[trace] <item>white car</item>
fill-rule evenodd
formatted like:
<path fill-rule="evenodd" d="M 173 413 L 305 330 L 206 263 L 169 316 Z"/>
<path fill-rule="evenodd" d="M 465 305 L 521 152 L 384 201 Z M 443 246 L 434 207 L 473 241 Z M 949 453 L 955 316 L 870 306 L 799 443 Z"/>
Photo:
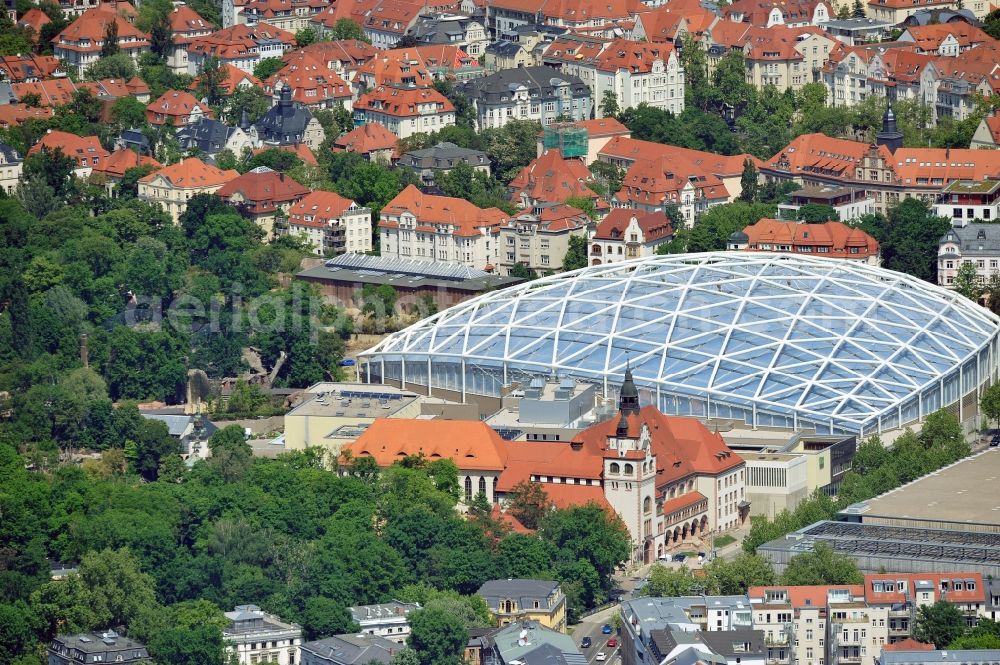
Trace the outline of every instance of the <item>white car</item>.
<path fill-rule="evenodd" d="M 606 654 L 603 652 L 599 652 L 596 657 L 596 661 L 599 662 L 604 662 L 606 659 Z"/>

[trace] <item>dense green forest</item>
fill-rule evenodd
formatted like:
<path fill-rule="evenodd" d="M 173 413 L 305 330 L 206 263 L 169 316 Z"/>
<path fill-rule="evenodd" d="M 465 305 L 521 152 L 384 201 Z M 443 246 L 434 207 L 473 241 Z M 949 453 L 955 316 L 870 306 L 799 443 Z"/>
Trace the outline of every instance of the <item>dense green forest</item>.
<path fill-rule="evenodd" d="M 162 452 L 156 481 L 139 474 L 151 435 L 133 430 L 122 435 L 140 439 L 137 460 L 117 452 L 84 466 L 61 465 L 48 474 L 30 470 L 12 444 L 18 439 L 5 427 L 0 452 L 0 662 L 38 663 L 38 646 L 58 631 L 119 627 L 147 643 L 158 662 L 174 665 L 220 663 L 222 649 L 217 630 L 204 630 L 220 621 L 221 611 L 242 603 L 255 603 L 303 626 L 308 638 L 353 630 L 346 606 L 390 600 L 437 600 L 452 615 L 483 621 L 482 605 L 469 597 L 486 579 L 523 576 L 560 579 L 573 614 L 602 602 L 611 586 L 610 574 L 627 558 L 631 547 L 624 527 L 596 505 L 542 513 L 536 536 L 511 533 L 490 517 L 490 506 L 477 496 L 469 520 L 455 510 L 459 494 L 457 467 L 449 460 L 430 462 L 415 457 L 382 471 L 362 461 L 334 472 L 313 451 L 287 454 L 278 460 L 254 460 L 238 426 L 219 430 L 210 441 L 213 457 L 187 470 L 169 447 Z M 61 581 L 49 582 L 49 559 L 79 563 L 79 573 Z M 126 431 L 135 415 L 118 417 Z"/>

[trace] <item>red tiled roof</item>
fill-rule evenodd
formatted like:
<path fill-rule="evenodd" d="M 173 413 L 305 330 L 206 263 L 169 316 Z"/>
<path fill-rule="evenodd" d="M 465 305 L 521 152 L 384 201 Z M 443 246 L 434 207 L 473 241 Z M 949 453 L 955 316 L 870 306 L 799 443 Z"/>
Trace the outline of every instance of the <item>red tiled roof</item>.
<path fill-rule="evenodd" d="M 499 9 L 510 9 L 515 11 L 539 15 L 551 19 L 561 19 L 566 22 L 579 23 L 587 23 L 599 19 L 611 20 L 616 19 L 627 19 L 645 8 L 639 0 L 494 0 L 493 5 Z"/>
<path fill-rule="evenodd" d="M 0 70 L 9 82 L 19 82 L 30 78 L 47 79 L 60 69 L 60 61 L 53 56 L 35 55 L 19 55 L 17 56 L 6 56 L 0 57 Z"/>
<path fill-rule="evenodd" d="M 864 585 L 804 585 L 800 586 L 754 586 L 749 588 L 748 595 L 752 602 L 759 599 L 763 599 L 767 591 L 786 591 L 789 604 L 794 608 L 804 608 L 808 607 L 825 608 L 827 604 L 828 593 L 832 590 L 846 590 L 853 597 L 858 597 L 864 594 Z"/>
<path fill-rule="evenodd" d="M 728 199 L 729 193 L 725 185 L 717 175 L 691 160 L 687 159 L 686 155 L 676 154 L 669 156 L 661 156 L 653 160 L 638 159 L 626 171 L 621 190 L 615 194 L 615 200 L 624 205 L 664 205 L 670 203 L 679 204 L 682 199 L 682 191 L 690 185 L 704 198 L 710 200 Z"/>
<path fill-rule="evenodd" d="M 67 78 L 61 78 L 33 82 L 11 83 L 11 89 L 15 96 L 20 99 L 29 94 L 37 95 L 40 100 L 40 106 L 49 107 L 63 105 L 70 102 L 78 88 L 74 82 Z"/>
<path fill-rule="evenodd" d="M 336 103 L 351 99 L 352 95 L 349 85 L 324 63 L 300 51 L 295 51 L 283 56 L 284 66 L 264 82 L 265 91 L 273 94 L 279 82 L 291 87 L 293 100 L 306 105 Z"/>
<path fill-rule="evenodd" d="M 515 517 L 509 513 L 503 510 L 499 504 L 494 504 L 491 513 L 492 518 L 505 524 L 513 533 L 532 534 L 534 531 L 526 527 Z"/>
<path fill-rule="evenodd" d="M 192 37 L 211 33 L 215 28 L 189 6 L 183 4 L 176 7 L 169 15 L 174 44 L 180 45 L 189 43 Z"/>
<path fill-rule="evenodd" d="M 449 100 L 436 90 L 432 88 L 404 88 L 393 86 L 380 86 L 361 96 L 354 105 L 354 109 L 367 110 L 399 118 L 418 117 L 423 113 L 417 107 L 421 105 L 432 104 L 436 105 L 436 113 L 454 112 L 454 106 Z"/>
<path fill-rule="evenodd" d="M 951 181 L 964 179 L 977 180 L 1000 177 L 1000 152 L 989 150 L 920 148 L 898 148 L 886 163 L 891 164 L 899 181 L 905 184 L 927 184 L 934 185 L 937 179 L 941 185 Z M 921 183 L 919 179 L 928 179 Z"/>
<path fill-rule="evenodd" d="M 903 603 L 913 599 L 917 582 L 929 582 L 933 587 L 937 600 L 942 597 L 941 584 L 947 580 L 949 589 L 943 596 L 951 603 L 986 603 L 987 597 L 982 573 L 957 571 L 948 573 L 886 573 L 865 575 L 864 593 L 866 601 L 870 604 L 894 604 Z M 875 581 L 906 582 L 906 592 L 899 590 L 875 592 L 872 585 Z M 954 591 L 952 580 L 973 580 L 976 589 L 968 590 Z"/>
<path fill-rule="evenodd" d="M 696 166 L 721 178 L 737 176 L 742 173 L 745 160 L 749 157 L 758 168 L 762 163 L 752 155 L 742 154 L 730 156 L 656 143 L 616 135 L 600 150 L 599 155 L 630 161 L 643 160 L 652 161 L 662 157 L 672 160 L 679 159 L 686 159 Z"/>
<path fill-rule="evenodd" d="M 318 42 L 302 48 L 298 50 L 330 66 L 336 62 L 341 64 L 345 69 L 352 70 L 372 59 L 378 54 L 378 50 L 366 42 L 358 40 L 339 40 L 326 42 Z"/>
<path fill-rule="evenodd" d="M 254 149 L 252 152 L 253 156 L 259 154 L 268 150 L 275 149 L 292 153 L 299 157 L 306 165 L 314 166 L 318 165 L 318 161 L 310 148 L 304 144 L 299 143 L 290 145 L 268 146 Z"/>
<path fill-rule="evenodd" d="M 235 195 L 239 194 L 243 201 L 251 204 L 255 207 L 273 207 L 273 205 L 295 201 L 310 193 L 309 189 L 282 173 L 276 172 L 266 167 L 258 167 L 227 182 L 214 193 L 221 198 L 229 200 Z"/>
<path fill-rule="evenodd" d="M 364 81 L 369 87 L 373 87 L 390 84 L 410 86 L 425 88 L 433 85 L 433 76 L 417 50 L 413 49 L 396 49 L 383 52 L 367 61 L 356 70 L 354 81 L 358 83 Z"/>
<path fill-rule="evenodd" d="M 809 224 L 764 218 L 752 225 L 746 227 L 742 230 L 748 237 L 748 251 L 761 251 L 761 245 L 771 245 L 774 250 L 776 245 L 792 246 L 792 251 L 796 251 L 801 247 L 827 247 L 829 252 L 822 255 L 829 258 L 861 258 L 877 255 L 879 251 L 879 243 L 872 237 L 861 229 L 852 228 L 839 221 L 830 221 L 819 224 Z M 850 253 L 851 248 L 857 249 L 859 253 Z"/>
<path fill-rule="evenodd" d="M 97 136 L 84 137 L 58 130 L 49 130 L 28 152 L 29 156 L 44 151 L 61 150 L 64 155 L 74 158 L 79 166 L 93 165 L 93 158 L 98 158 L 98 163 L 103 161 L 110 155 L 101 145 Z"/>
<path fill-rule="evenodd" d="M 586 165 L 580 159 L 564 159 L 559 149 L 549 149 L 524 167 L 508 186 L 512 193 L 511 200 L 520 203 L 523 193 L 531 202 L 560 203 L 571 197 L 582 197 L 596 200 L 599 196 L 585 184 L 592 179 L 592 175 Z"/>
<path fill-rule="evenodd" d="M 620 39 L 609 44 L 595 60 L 595 65 L 598 70 L 609 72 L 624 70 L 629 73 L 649 73 L 655 60 L 667 61 L 674 49 L 672 44 L 667 43 L 659 44 Z"/>
<path fill-rule="evenodd" d="M 320 228 L 326 227 L 339 218 L 352 206 L 357 205 L 352 201 L 333 192 L 321 191 L 313 191 L 291 206 L 288 212 L 288 219 L 290 224 Z M 307 220 L 307 216 L 313 218 Z"/>
<path fill-rule="evenodd" d="M 909 36 L 922 51 L 929 52 L 936 51 L 950 34 L 956 39 L 961 49 L 965 49 L 985 43 L 994 41 L 992 37 L 979 28 L 963 21 L 957 21 L 952 23 L 938 24 L 931 24 L 920 26 L 912 26 L 908 27 L 901 38 Z"/>
<path fill-rule="evenodd" d="M 209 107 L 196 99 L 193 95 L 186 91 L 168 90 L 162 94 L 159 98 L 147 106 L 146 115 L 148 121 L 152 124 L 164 124 L 167 119 L 172 119 L 175 126 L 186 125 L 192 113 L 198 110 L 204 115 L 210 117 L 214 115 Z"/>
<path fill-rule="evenodd" d="M 294 36 L 290 33 L 263 22 L 259 22 L 251 26 L 241 24 L 220 30 L 207 35 L 192 38 L 188 51 L 205 55 L 214 55 L 222 59 L 236 59 L 245 56 L 254 51 L 259 40 L 277 40 L 289 46 L 295 45 Z"/>
<path fill-rule="evenodd" d="M 541 485 L 552 505 L 559 510 L 580 506 L 584 506 L 590 503 L 595 503 L 613 515 L 617 515 L 607 499 L 602 487 L 591 485 L 587 486 L 550 483 Z"/>
<path fill-rule="evenodd" d="M 615 208 L 598 225 L 593 239 L 601 240 L 623 240 L 627 229 L 633 217 L 634 217 L 643 234 L 645 242 L 662 239 L 672 235 L 672 226 L 669 218 L 663 212 L 653 213 L 645 213 L 639 210 L 624 208 Z"/>
<path fill-rule="evenodd" d="M 150 156 L 140 155 L 130 149 L 121 149 L 113 152 L 97 166 L 93 168 L 93 171 L 103 173 L 111 178 L 121 178 L 128 169 L 143 166 L 150 166 L 154 168 L 161 168 L 162 166 L 159 162 Z"/>
<path fill-rule="evenodd" d="M 405 213 L 410 213 L 415 217 L 418 225 L 428 226 L 437 225 L 446 225 L 454 228 L 453 233 L 457 236 L 479 236 L 485 231 L 496 234 L 501 223 L 507 219 L 509 215 L 496 208 L 482 209 L 463 199 L 425 194 L 413 185 L 409 185 L 386 205 L 381 212 L 383 219 L 379 223 L 380 227 L 397 227 L 398 222 L 386 220 L 385 216 L 399 216 Z"/>
<path fill-rule="evenodd" d="M 362 154 L 367 154 L 374 151 L 389 150 L 396 152 L 399 139 L 394 133 L 378 123 L 367 123 L 352 130 L 341 136 L 334 141 L 335 148 L 350 152 L 356 152 Z"/>
<path fill-rule="evenodd" d="M 226 74 L 226 78 L 221 84 L 221 89 L 225 96 L 230 96 L 235 93 L 236 89 L 246 83 L 263 90 L 263 83 L 253 75 L 243 71 L 229 63 L 220 63 Z M 194 79 L 188 89 L 191 91 L 197 90 L 201 83 L 201 76 Z"/>
<path fill-rule="evenodd" d="M 0 126 L 5 128 L 19 125 L 26 120 L 31 119 L 44 119 L 51 118 L 54 113 L 54 109 L 50 107 L 44 107 L 40 108 L 32 107 L 22 104 L 6 104 L 0 106 Z"/>
<path fill-rule="evenodd" d="M 707 501 L 707 498 L 701 493 L 697 491 L 692 491 L 668 500 L 664 502 L 661 508 L 661 514 L 666 517 L 680 510 L 697 504 L 702 501 Z"/>
<path fill-rule="evenodd" d="M 424 8 L 423 4 L 406 0 L 383 0 L 377 5 L 368 11 L 362 24 L 363 28 L 402 35 L 417 17 Z"/>
<path fill-rule="evenodd" d="M 830 137 L 819 133 L 798 136 L 776 155 L 766 162 L 766 167 L 778 170 L 787 170 L 796 175 L 810 171 L 823 172 L 853 178 L 855 174 L 855 168 L 871 146 L 867 143 Z M 892 161 L 892 155 L 881 145 L 880 150 L 888 163 Z M 787 169 L 780 165 L 787 162 Z"/>
<path fill-rule="evenodd" d="M 101 51 L 108 24 L 113 21 L 117 24 L 119 46 L 123 50 L 137 50 L 149 46 L 149 36 L 134 26 L 119 13 L 115 13 L 108 9 L 101 7 L 88 10 L 68 26 L 52 40 L 57 48 L 78 52 L 97 52 Z"/>
<path fill-rule="evenodd" d="M 51 19 L 40 9 L 36 7 L 32 7 L 17 21 L 17 25 L 30 28 L 35 32 L 34 39 L 36 42 L 38 37 L 43 26 L 51 22 Z"/>
<path fill-rule="evenodd" d="M 231 180 L 240 176 L 236 170 L 222 170 L 207 164 L 195 157 L 189 157 L 177 163 L 163 168 L 140 179 L 140 183 L 149 183 L 158 178 L 164 178 L 169 182 L 171 187 L 184 189 L 205 188 L 222 185 Z"/>
<path fill-rule="evenodd" d="M 910 637 L 904 639 L 896 642 L 883 645 L 883 651 L 935 651 L 935 645 L 918 641 Z"/>
<path fill-rule="evenodd" d="M 483 421 L 398 419 L 378 418 L 355 441 L 344 448 L 355 458 L 371 456 L 380 467 L 386 467 L 408 456 L 422 455 L 430 461 L 441 459 L 452 459 L 460 470 L 502 471 L 507 460 L 507 447 L 504 440 Z"/>

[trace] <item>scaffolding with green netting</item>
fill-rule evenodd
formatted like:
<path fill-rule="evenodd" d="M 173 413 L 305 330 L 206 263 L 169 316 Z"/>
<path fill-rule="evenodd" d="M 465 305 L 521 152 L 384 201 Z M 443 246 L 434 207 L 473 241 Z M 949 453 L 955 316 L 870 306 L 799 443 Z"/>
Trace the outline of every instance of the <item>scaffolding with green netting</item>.
<path fill-rule="evenodd" d="M 546 150 L 553 149 L 559 149 L 564 157 L 582 157 L 588 155 L 588 133 L 587 129 L 571 123 L 555 123 L 545 126 L 543 133 L 543 145 Z"/>

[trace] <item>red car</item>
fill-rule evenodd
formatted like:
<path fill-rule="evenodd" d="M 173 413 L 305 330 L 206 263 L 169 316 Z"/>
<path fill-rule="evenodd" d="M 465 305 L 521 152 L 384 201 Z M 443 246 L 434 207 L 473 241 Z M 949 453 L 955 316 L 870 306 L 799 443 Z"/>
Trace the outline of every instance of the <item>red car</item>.
<path fill-rule="evenodd" d="M 609 648 L 613 648 L 617 646 L 617 642 L 616 638 L 612 638 L 607 641 L 607 645 Z"/>

